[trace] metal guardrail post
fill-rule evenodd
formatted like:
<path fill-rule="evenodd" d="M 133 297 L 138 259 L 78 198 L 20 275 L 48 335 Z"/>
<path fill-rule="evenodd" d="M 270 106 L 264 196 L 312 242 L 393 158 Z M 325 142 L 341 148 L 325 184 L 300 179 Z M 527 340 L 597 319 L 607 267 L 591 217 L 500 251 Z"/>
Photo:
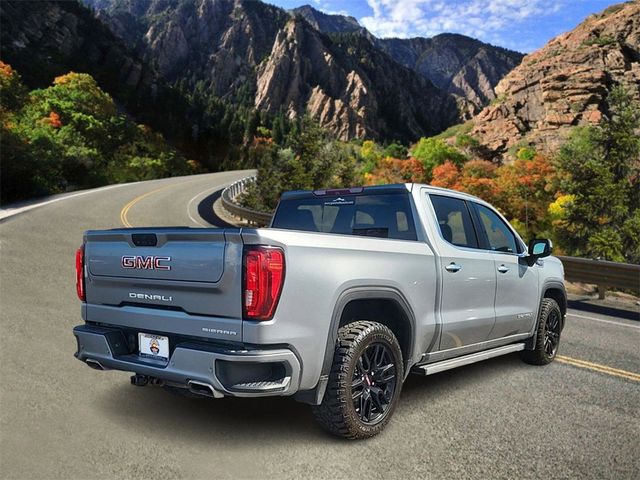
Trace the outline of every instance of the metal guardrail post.
<path fill-rule="evenodd" d="M 247 208 L 240 205 L 237 201 L 237 197 L 246 191 L 246 187 L 250 182 L 255 181 L 256 177 L 253 176 L 244 178 L 233 183 L 223 190 L 221 197 L 222 207 L 232 215 L 248 222 L 249 224 L 259 226 L 267 226 L 271 221 L 272 213 L 262 212 Z"/>

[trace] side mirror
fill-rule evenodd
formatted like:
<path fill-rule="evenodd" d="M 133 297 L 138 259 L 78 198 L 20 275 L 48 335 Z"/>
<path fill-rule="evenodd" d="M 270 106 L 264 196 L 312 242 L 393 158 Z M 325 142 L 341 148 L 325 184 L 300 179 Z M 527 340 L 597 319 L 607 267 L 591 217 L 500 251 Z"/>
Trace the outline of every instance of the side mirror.
<path fill-rule="evenodd" d="M 528 255 L 526 258 L 528 266 L 533 266 L 538 259 L 551 255 L 552 247 L 552 242 L 547 239 L 534 239 L 529 242 L 528 249 Z"/>

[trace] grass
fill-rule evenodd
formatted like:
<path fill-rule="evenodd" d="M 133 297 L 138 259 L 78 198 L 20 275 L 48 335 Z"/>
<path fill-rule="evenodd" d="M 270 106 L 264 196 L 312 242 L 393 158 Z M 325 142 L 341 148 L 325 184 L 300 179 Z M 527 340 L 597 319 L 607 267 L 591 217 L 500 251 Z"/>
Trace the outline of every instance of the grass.
<path fill-rule="evenodd" d="M 583 42 L 584 45 L 591 46 L 595 45 L 602 46 L 606 46 L 612 44 L 616 42 L 615 38 L 608 36 L 602 36 L 604 37 L 599 37 L 587 40 Z"/>
<path fill-rule="evenodd" d="M 444 140 L 461 135 L 465 135 L 472 131 L 474 125 L 474 121 L 470 120 L 465 123 L 454 125 L 446 129 L 446 130 L 435 136 L 436 139 Z"/>

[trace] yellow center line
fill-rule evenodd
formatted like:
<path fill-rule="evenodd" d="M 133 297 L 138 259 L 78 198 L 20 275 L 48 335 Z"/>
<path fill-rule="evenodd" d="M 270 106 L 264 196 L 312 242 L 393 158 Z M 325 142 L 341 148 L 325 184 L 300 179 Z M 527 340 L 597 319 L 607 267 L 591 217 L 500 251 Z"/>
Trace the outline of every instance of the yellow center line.
<path fill-rule="evenodd" d="M 135 198 L 125 205 L 122 209 L 120 213 L 120 219 L 122 224 L 126 227 L 134 227 L 129 222 L 127 218 L 127 214 L 132 207 L 141 200 L 147 197 L 170 187 L 180 185 L 185 182 L 181 183 L 166 185 L 141 195 Z"/>
<path fill-rule="evenodd" d="M 624 370 L 614 368 L 603 365 L 565 356 L 558 355 L 556 358 L 557 361 L 574 366 L 610 375 L 619 377 L 638 382 L 640 382 L 640 374 Z"/>

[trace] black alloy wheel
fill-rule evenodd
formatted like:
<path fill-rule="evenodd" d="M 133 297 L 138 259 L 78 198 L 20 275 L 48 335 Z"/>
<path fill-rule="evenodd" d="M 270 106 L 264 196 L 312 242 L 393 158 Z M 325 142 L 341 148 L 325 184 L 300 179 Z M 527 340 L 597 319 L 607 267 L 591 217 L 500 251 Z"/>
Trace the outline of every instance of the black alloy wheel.
<path fill-rule="evenodd" d="M 377 423 L 383 419 L 387 412 L 395 390 L 397 381 L 396 370 L 393 356 L 389 348 L 384 343 L 372 343 L 364 350 L 358 359 L 354 370 L 351 387 L 351 394 L 354 408 L 361 421 L 365 424 L 372 425 Z"/>
<path fill-rule="evenodd" d="M 551 359 L 555 356 L 559 344 L 561 327 L 560 315 L 557 309 L 552 309 L 547 317 L 546 329 L 544 339 L 544 351 Z"/>

